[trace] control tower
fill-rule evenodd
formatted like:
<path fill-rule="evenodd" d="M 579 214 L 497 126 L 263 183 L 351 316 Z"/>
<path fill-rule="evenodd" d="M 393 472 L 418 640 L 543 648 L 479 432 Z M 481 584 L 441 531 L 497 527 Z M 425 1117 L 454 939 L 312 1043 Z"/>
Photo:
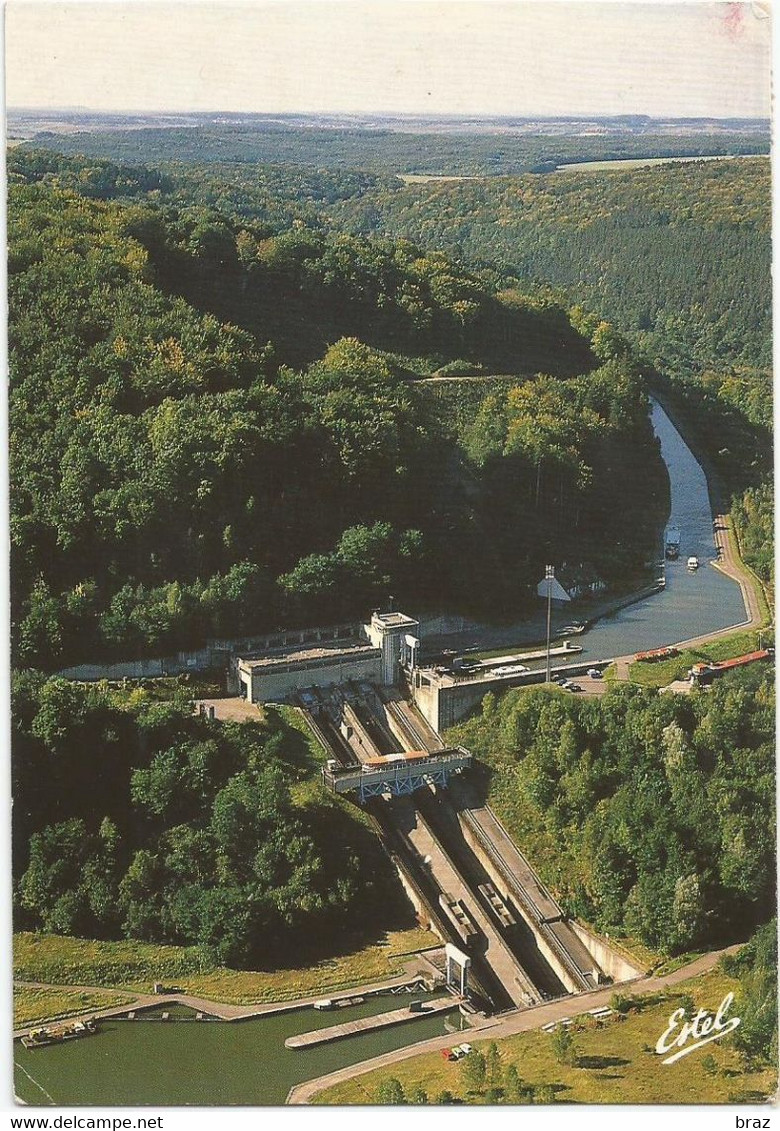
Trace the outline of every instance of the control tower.
<path fill-rule="evenodd" d="M 414 649 L 418 644 L 419 621 L 399 612 L 381 613 L 375 610 L 372 615 L 370 624 L 365 626 L 366 633 L 373 646 L 381 650 L 381 681 L 384 686 L 397 684 L 399 660 L 408 661 Z M 410 644 L 413 639 L 416 644 Z"/>

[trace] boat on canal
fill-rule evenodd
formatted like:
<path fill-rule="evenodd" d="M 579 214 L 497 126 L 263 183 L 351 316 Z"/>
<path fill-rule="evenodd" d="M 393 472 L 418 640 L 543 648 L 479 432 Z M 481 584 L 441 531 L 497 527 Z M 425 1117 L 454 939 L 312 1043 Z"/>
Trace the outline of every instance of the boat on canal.
<path fill-rule="evenodd" d="M 667 529 L 665 535 L 665 556 L 667 560 L 676 560 L 679 556 L 681 536 L 681 532 L 678 527 L 671 525 Z"/>
<path fill-rule="evenodd" d="M 88 1036 L 98 1032 L 98 1025 L 92 1020 L 74 1022 L 51 1027 L 41 1027 L 30 1030 L 28 1034 L 22 1038 L 22 1045 L 28 1049 L 40 1048 Z"/>

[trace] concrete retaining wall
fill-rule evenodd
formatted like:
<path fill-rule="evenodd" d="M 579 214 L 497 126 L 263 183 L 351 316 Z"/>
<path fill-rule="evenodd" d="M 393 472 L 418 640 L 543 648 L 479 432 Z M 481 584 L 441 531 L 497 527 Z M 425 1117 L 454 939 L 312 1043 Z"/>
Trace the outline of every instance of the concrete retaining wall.
<path fill-rule="evenodd" d="M 570 920 L 569 925 L 601 968 L 615 983 L 627 981 L 645 973 L 643 969 L 637 965 L 633 965 L 613 948 L 605 940 L 594 934 L 575 920 Z"/>
<path fill-rule="evenodd" d="M 153 678 L 207 669 L 213 666 L 220 666 L 212 663 L 212 653 L 209 648 L 196 651 L 179 653 L 169 657 L 103 664 L 86 664 L 64 669 L 55 673 L 59 677 L 79 681 L 87 681 Z"/>
<path fill-rule="evenodd" d="M 54 674 L 63 678 L 84 681 L 152 678 L 189 672 L 226 668 L 232 656 L 266 651 L 272 648 L 351 638 L 359 632 L 359 626 L 354 623 L 311 629 L 280 630 L 270 634 L 234 638 L 208 639 L 203 649 L 182 651 L 170 656 L 139 660 L 131 660 L 112 663 L 84 664 L 60 670 Z M 237 693 L 238 687 L 233 676 L 233 685 L 230 689 Z"/>
<path fill-rule="evenodd" d="M 428 637 L 447 636 L 462 632 L 472 631 L 478 633 L 484 629 L 484 625 L 464 617 L 443 614 L 434 616 L 424 616 L 420 618 L 420 633 L 423 639 Z"/>
<path fill-rule="evenodd" d="M 539 933 L 537 927 L 523 911 L 522 907 L 512 892 L 508 890 L 506 879 L 495 865 L 466 820 L 458 813 L 458 819 L 465 840 L 475 854 L 501 896 L 520 914 L 528 929 L 532 932 L 539 951 L 570 994 L 580 992 L 580 987 L 576 983 L 558 955 Z"/>
<path fill-rule="evenodd" d="M 545 683 L 547 673 L 543 668 L 525 673 L 474 682 L 465 681 L 448 686 L 440 686 L 433 681 L 423 682 L 427 678 L 423 671 L 417 672 L 411 688 L 412 698 L 430 725 L 440 733 L 460 720 L 477 706 L 488 692 L 500 695 L 513 688 Z M 608 659 L 590 660 L 550 668 L 553 673 L 565 673 L 567 677 L 584 674 L 592 667 L 603 668 L 612 661 Z"/>
<path fill-rule="evenodd" d="M 402 862 L 395 854 L 391 853 L 390 857 L 395 867 L 402 886 L 414 908 L 420 925 L 433 933 L 443 942 L 448 942 L 439 929 L 438 924 L 433 917 L 427 902 L 409 876 Z"/>

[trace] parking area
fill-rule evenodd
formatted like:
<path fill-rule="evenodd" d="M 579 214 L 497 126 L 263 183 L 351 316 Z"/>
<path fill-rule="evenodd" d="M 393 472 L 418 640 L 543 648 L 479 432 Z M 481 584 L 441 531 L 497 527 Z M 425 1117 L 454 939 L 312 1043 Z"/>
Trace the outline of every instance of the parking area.
<path fill-rule="evenodd" d="M 573 694 L 594 695 L 603 695 L 607 690 L 610 684 L 602 678 L 598 679 L 593 678 L 584 674 L 582 675 L 575 675 L 570 678 L 569 682 L 580 688 L 580 692 L 573 692 Z"/>

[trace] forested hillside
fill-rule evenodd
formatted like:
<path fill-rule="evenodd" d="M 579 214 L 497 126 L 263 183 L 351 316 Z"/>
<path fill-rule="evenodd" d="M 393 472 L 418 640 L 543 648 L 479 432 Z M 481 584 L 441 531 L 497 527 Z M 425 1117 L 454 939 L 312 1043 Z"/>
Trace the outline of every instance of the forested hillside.
<path fill-rule="evenodd" d="M 608 579 L 636 570 L 648 554 L 664 496 L 664 479 L 639 374 L 618 334 L 596 322 L 584 338 L 561 305 L 524 297 L 499 276 L 472 275 L 438 252 L 318 232 L 295 224 L 274 234 L 201 206 L 159 206 L 154 173 L 100 168 L 107 196 L 126 183 L 133 200 L 94 200 L 96 171 L 85 172 L 86 197 L 34 165 L 27 184 L 12 185 L 9 208 L 13 614 L 16 663 L 46 667 L 106 656 L 148 655 L 202 642 L 206 637 L 358 615 L 390 589 L 399 599 L 506 615 L 519 608 L 552 544 L 559 559 Z M 517 374 L 547 373 L 524 394 L 485 401 L 467 444 L 411 374 L 436 368 L 490 370 L 506 361 Z M 613 474 L 628 463 L 646 468 L 642 477 Z"/>
<path fill-rule="evenodd" d="M 528 281 L 561 287 L 632 335 L 640 347 L 657 365 L 682 373 L 731 362 L 766 367 L 770 362 L 770 200 L 768 160 L 758 159 L 637 168 L 627 172 L 585 172 L 404 186 L 389 192 L 380 188 L 340 203 L 333 210 L 334 221 L 360 231 L 412 239 L 444 249 L 472 264 L 492 262 Z"/>
<path fill-rule="evenodd" d="M 571 913 L 583 917 L 605 932 L 632 934 L 653 947 L 672 952 L 746 936 L 752 925 L 770 919 L 775 901 L 774 675 L 756 669 L 717 682 L 710 691 L 681 696 L 620 686 L 601 698 L 577 698 L 556 690 L 513 690 L 497 701 L 488 694 L 481 715 L 450 732 L 448 738 L 470 747 L 488 766 L 490 800 L 517 841 Z"/>
<path fill-rule="evenodd" d="M 348 129 L 225 122 L 181 128 L 150 128 L 57 134 L 40 132 L 33 143 L 67 152 L 134 163 L 147 162 L 154 164 L 174 160 L 193 162 L 236 161 L 253 164 L 297 164 L 328 169 L 354 169 L 393 174 L 397 173 L 475 176 L 547 171 L 564 162 L 716 154 L 768 153 L 768 132 L 730 130 L 684 133 L 620 132 L 585 134 L 576 131 L 570 136 L 543 132 L 519 135 L 501 130 L 445 132 L 430 130 L 418 133 L 386 129 Z"/>
<path fill-rule="evenodd" d="M 392 867 L 367 825 L 341 801 L 305 787 L 319 768 L 303 735 L 272 710 L 262 723 L 222 723 L 194 716 L 185 690 L 177 702 L 155 702 L 140 688 L 128 696 L 110 692 L 104 685 L 84 686 L 23 672 L 13 686 L 15 927 L 97 938 L 126 938 L 198 946 L 208 961 L 243 966 L 282 967 L 291 954 L 314 960 L 409 920 L 409 910 Z"/>
<path fill-rule="evenodd" d="M 700 452 L 717 471 L 747 560 L 767 583 L 773 579 L 772 398 L 770 180 L 769 161 L 761 158 L 634 169 L 629 172 L 587 172 L 403 186 L 388 192 L 379 185 L 365 194 L 340 201 L 329 211 L 333 221 L 356 231 L 410 238 L 445 248 L 474 267 L 489 262 L 516 275 L 518 288 L 546 291 L 550 287 L 610 319 L 652 365 L 686 405 L 687 430 L 700 441 Z"/>
<path fill-rule="evenodd" d="M 163 162 L 167 173 L 19 148 L 9 155 L 9 178 L 52 180 L 87 195 L 103 197 L 151 192 L 157 199 L 186 205 L 194 202 L 275 230 L 301 219 L 309 226 L 413 242 L 424 248 L 442 250 L 460 263 L 489 274 L 496 266 L 525 291 L 551 287 L 568 291 L 571 303 L 580 303 L 614 322 L 654 363 L 679 375 L 735 365 L 765 368 L 770 364 L 770 189 L 768 160 L 760 158 L 635 168 L 629 171 L 575 172 L 545 176 L 494 177 L 404 185 L 393 176 L 291 165 L 259 166 L 226 160 L 219 164 L 171 164 L 171 152 Z"/>
<path fill-rule="evenodd" d="M 179 709 L 41 676 L 71 663 L 164 654 L 217 637 L 358 617 L 391 593 L 414 613 L 432 610 L 515 618 L 531 605 L 543 564 L 553 559 L 578 578 L 630 584 L 653 554 L 667 509 L 667 480 L 648 418 L 648 388 L 674 394 L 730 493 L 745 554 L 765 576 L 771 568 L 768 173 L 766 162 L 748 160 L 606 174 L 562 174 L 404 186 L 386 173 L 313 168 L 243 164 L 152 168 L 18 148 L 9 160 L 10 463 L 13 661 L 19 669 L 14 698 L 17 900 L 21 924 L 56 931 L 198 943 L 223 962 L 274 961 L 305 921 L 329 945 L 343 914 L 383 915 L 383 864 L 358 869 L 355 857 L 372 851 L 332 807 L 300 801 L 308 771 L 295 734 L 273 716 L 260 731 L 214 726 Z M 768 916 L 772 890 L 772 702 L 769 682 L 749 674 L 686 700 L 629 689 L 588 703 L 545 692 L 510 695 L 458 732 L 492 766 L 495 803 L 573 912 L 672 950 L 731 934 Z M 419 381 L 434 374 L 476 376 L 474 382 Z M 349 161 L 367 152 L 350 136 Z"/>

